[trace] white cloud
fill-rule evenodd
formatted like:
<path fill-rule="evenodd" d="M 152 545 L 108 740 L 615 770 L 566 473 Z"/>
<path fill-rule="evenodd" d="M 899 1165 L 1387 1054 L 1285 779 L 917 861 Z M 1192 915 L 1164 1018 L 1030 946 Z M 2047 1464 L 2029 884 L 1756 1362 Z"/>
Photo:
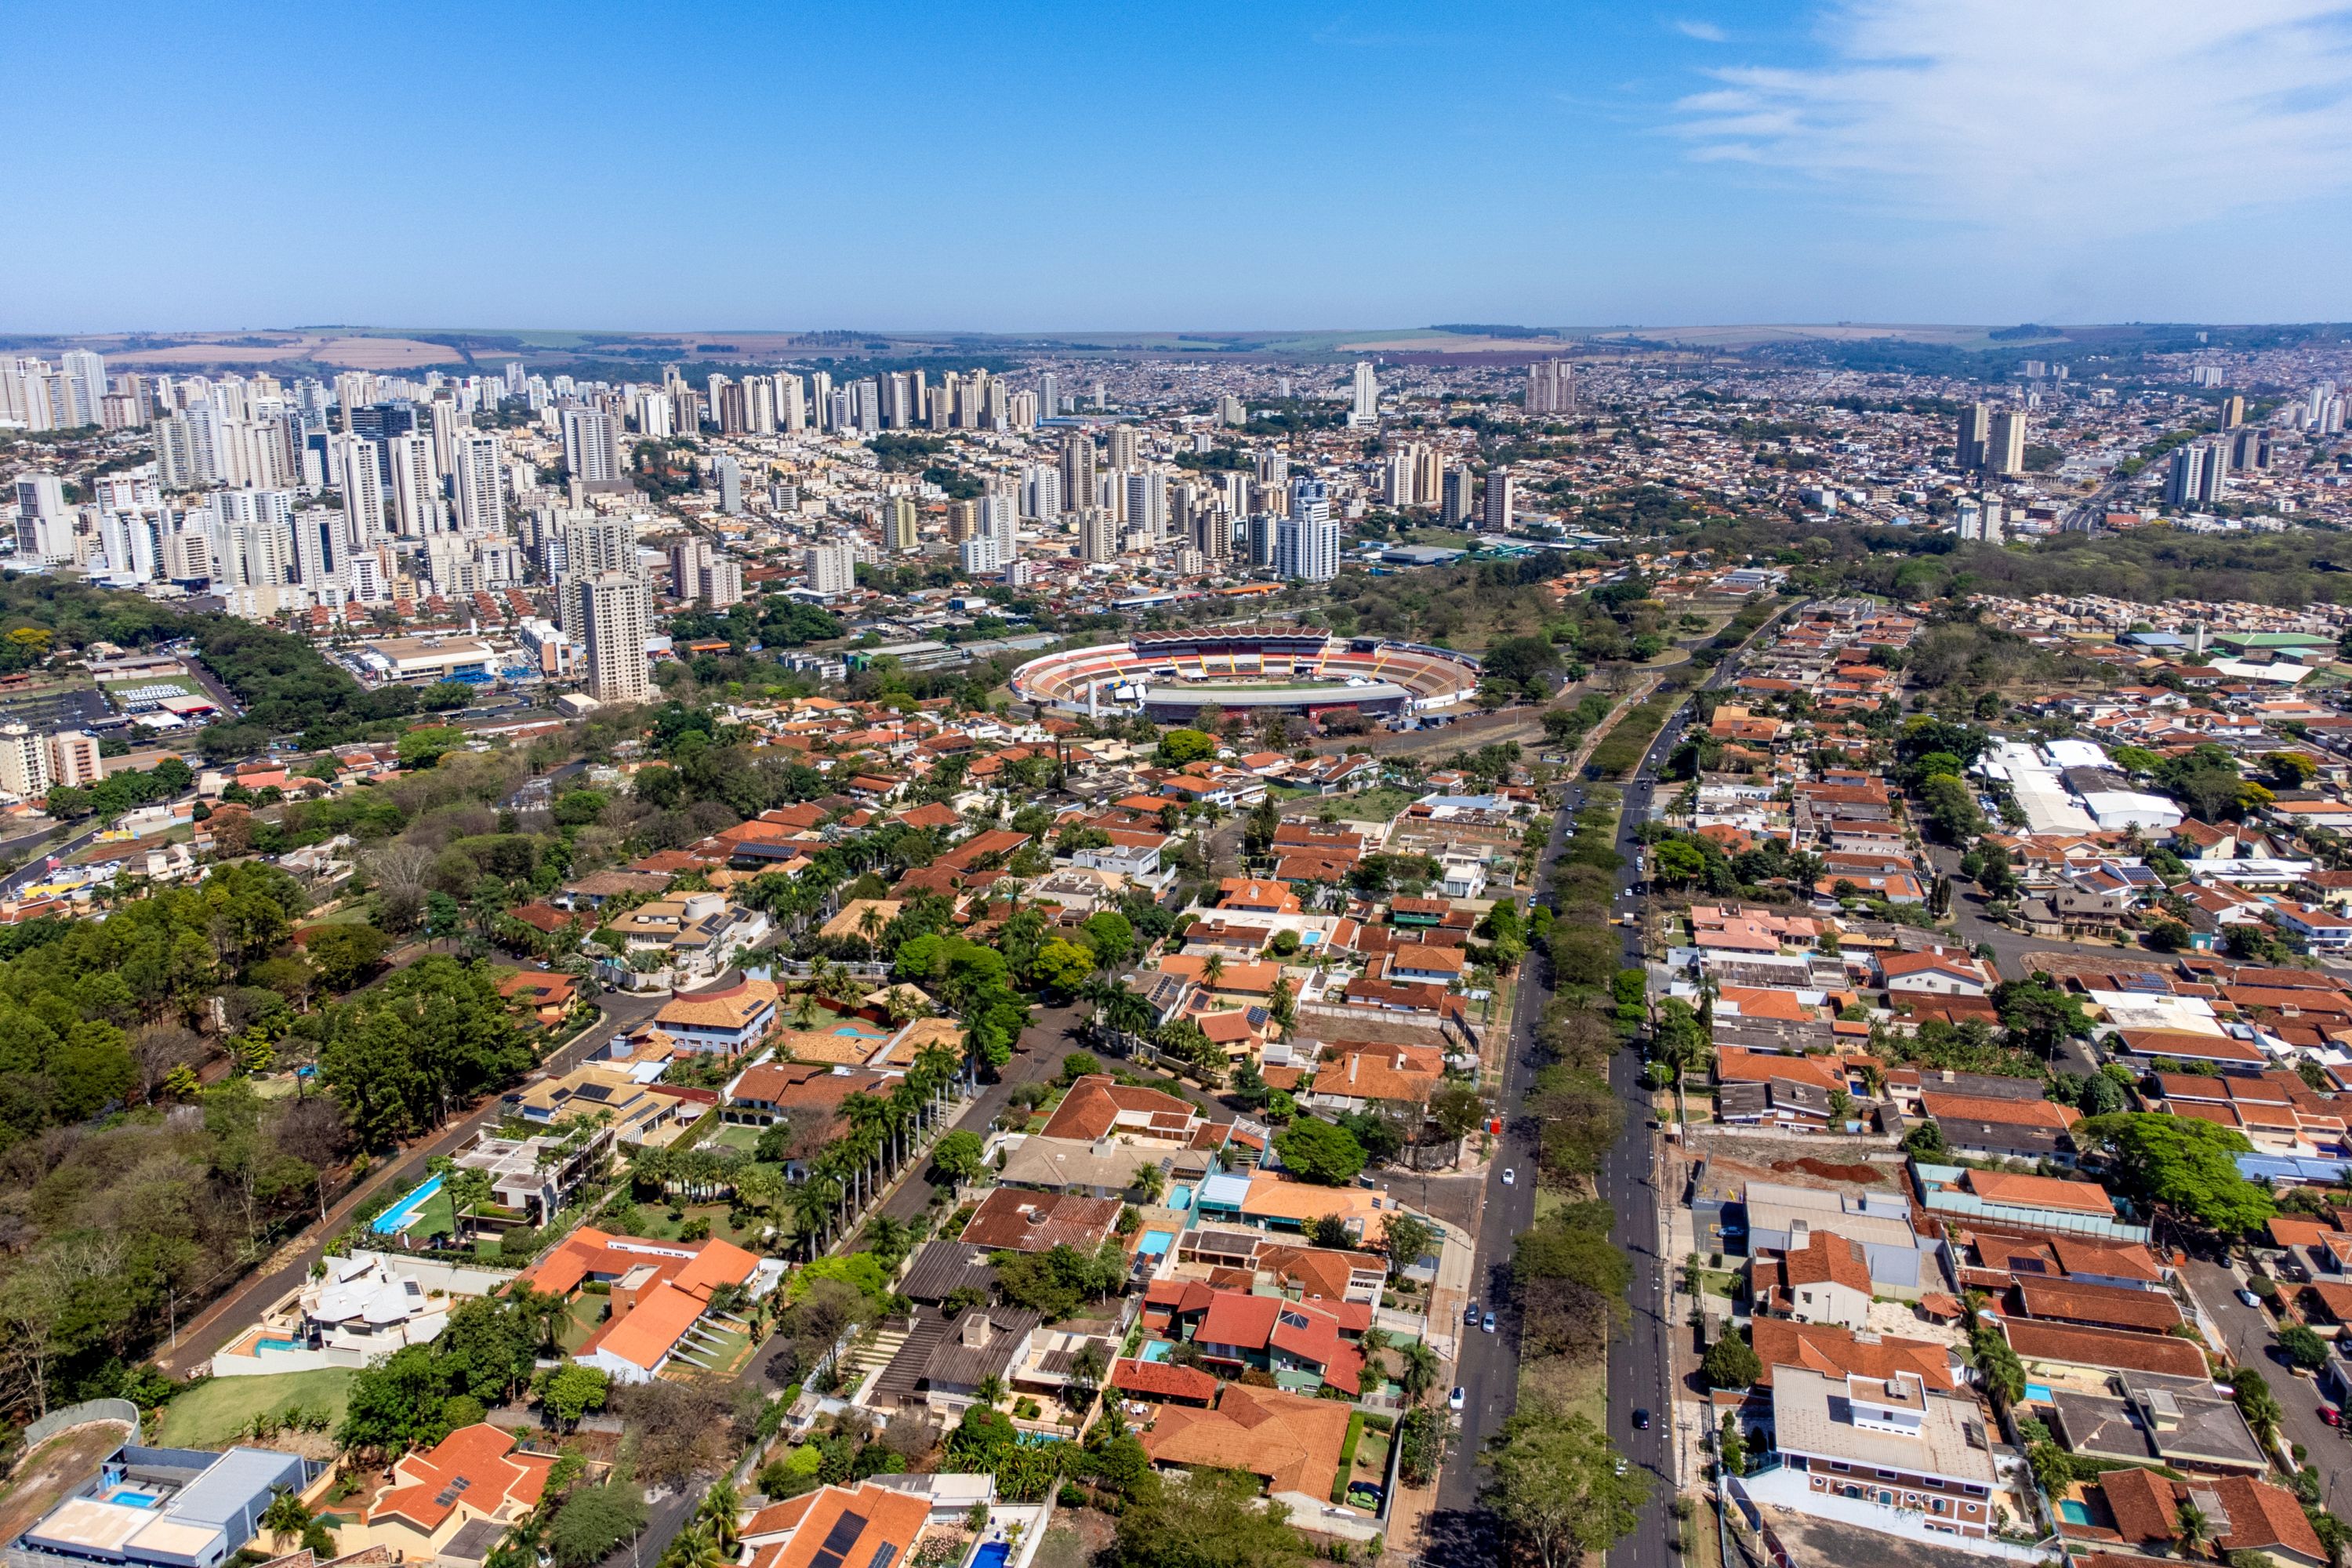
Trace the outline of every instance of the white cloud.
<path fill-rule="evenodd" d="M 1743 162 L 1797 173 L 1917 216 L 2018 232 L 2152 233 L 2254 206 L 2318 198 L 2352 182 L 2352 163 L 2341 151 L 2352 130 L 2352 6 L 2334 0 L 1840 0 L 1819 29 L 1831 60 L 1814 68 L 1740 67 L 1710 71 L 1719 87 L 1680 100 L 1677 128 L 1699 159 Z"/>
<path fill-rule="evenodd" d="M 1727 41 L 1727 35 L 1718 25 L 1700 20 L 1678 19 L 1673 24 L 1676 30 L 1692 38 L 1710 43 L 1723 43 Z"/>

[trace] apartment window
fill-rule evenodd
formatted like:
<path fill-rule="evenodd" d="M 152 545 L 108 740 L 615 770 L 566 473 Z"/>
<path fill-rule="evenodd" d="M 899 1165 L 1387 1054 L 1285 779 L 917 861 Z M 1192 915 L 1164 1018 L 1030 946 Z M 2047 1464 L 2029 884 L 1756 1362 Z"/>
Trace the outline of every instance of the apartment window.
<path fill-rule="evenodd" d="M 1877 1479 L 1884 1480 L 1895 1479 L 1899 1472 L 1891 1469 L 1880 1468 L 1875 1471 Z"/>
<path fill-rule="evenodd" d="M 1964 1483 L 1964 1489 L 1968 1495 L 1974 1497 L 1982 1497 L 1986 1495 L 1986 1489 L 1980 1485 Z"/>
<path fill-rule="evenodd" d="M 1972 1515 L 1979 1513 L 1981 1506 L 1976 1502 L 1971 1502 L 1967 1505 L 1967 1512 Z"/>
<path fill-rule="evenodd" d="M 1843 1461 L 1830 1461 L 1830 1468 L 1841 1472 L 1848 1472 L 1851 1468 L 1850 1463 Z"/>
<path fill-rule="evenodd" d="M 1941 1498 L 1932 1499 L 1932 1508 L 1934 1512 L 1940 1514 L 1949 1512 L 1948 1501 Z"/>

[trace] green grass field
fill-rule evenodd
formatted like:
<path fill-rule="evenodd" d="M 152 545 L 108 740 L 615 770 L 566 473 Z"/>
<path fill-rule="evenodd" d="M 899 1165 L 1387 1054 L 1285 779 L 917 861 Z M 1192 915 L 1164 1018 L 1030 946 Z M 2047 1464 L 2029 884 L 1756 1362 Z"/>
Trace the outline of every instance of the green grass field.
<path fill-rule="evenodd" d="M 1340 819 L 1367 822 L 1388 822 L 1417 797 L 1411 792 L 1401 787 L 1383 785 L 1351 795 L 1334 797 L 1329 801 Z"/>
<path fill-rule="evenodd" d="M 255 1416 L 298 1408 L 328 1413 L 331 1431 L 343 1418 L 354 1370 L 325 1370 L 244 1377 L 216 1377 L 176 1395 L 164 1409 L 159 1426 L 159 1440 L 165 1447 L 212 1448 L 227 1447 Z"/>

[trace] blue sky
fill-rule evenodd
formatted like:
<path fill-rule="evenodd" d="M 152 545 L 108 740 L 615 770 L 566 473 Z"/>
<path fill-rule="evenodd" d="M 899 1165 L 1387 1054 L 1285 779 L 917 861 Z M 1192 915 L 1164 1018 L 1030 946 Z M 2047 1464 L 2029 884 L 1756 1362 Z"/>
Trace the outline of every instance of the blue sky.
<path fill-rule="evenodd" d="M 54 331 L 313 324 L 1045 330 L 1312 328 L 1480 321 L 1577 325 L 1802 321 L 1948 321 L 2345 319 L 2352 67 L 2347 7 L 2307 0 L 1849 0 L 1697 5 L 28 5 L 0 6 L 15 89 L 9 244 L 0 247 L 0 330 Z"/>

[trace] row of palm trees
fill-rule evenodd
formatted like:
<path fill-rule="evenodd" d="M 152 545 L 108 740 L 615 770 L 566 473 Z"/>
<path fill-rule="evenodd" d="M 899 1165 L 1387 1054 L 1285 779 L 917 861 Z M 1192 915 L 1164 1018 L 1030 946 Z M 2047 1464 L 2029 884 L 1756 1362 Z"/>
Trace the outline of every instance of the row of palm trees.
<path fill-rule="evenodd" d="M 784 1199 L 796 1219 L 796 1232 L 812 1261 L 855 1224 L 894 1173 L 950 1121 L 961 1095 L 964 1064 L 955 1052 L 935 1044 L 925 1047 L 887 1096 L 864 1092 L 849 1095 L 841 1105 L 849 1130 L 810 1162 L 804 1179 Z"/>

